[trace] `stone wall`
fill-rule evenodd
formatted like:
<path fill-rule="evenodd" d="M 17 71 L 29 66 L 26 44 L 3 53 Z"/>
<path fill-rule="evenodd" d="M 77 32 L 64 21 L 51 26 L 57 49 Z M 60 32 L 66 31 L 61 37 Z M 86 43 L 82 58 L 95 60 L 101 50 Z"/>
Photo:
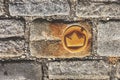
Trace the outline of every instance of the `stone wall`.
<path fill-rule="evenodd" d="M 120 0 L 0 0 L 0 80 L 120 80 L 120 65 L 119 61 L 120 53 Z M 71 32 L 78 31 L 74 33 L 76 34 L 69 35 L 66 31 L 72 26 Z M 77 34 L 82 34 L 83 37 L 75 39 Z M 81 26 L 80 31 L 79 29 L 73 26 Z M 64 39 L 68 39 L 68 42 L 71 42 L 71 43 L 64 42 Z M 70 40 L 78 41 L 72 43 Z M 84 43 L 76 44 L 80 41 Z M 83 42 L 84 40 L 85 38 L 85 42 Z"/>

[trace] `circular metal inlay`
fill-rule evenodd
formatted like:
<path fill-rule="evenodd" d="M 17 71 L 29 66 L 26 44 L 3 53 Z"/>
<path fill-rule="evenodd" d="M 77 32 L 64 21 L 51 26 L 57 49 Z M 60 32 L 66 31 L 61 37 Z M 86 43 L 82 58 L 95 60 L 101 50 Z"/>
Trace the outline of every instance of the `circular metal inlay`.
<path fill-rule="evenodd" d="M 77 25 L 72 25 L 74 26 L 71 26 L 67 28 L 66 29 L 63 34 L 63 37 L 62 41 L 64 48 L 70 52 L 74 53 L 75 52 L 80 52 L 84 50 L 87 45 L 88 41 L 88 38 L 86 29 L 82 27 Z"/>

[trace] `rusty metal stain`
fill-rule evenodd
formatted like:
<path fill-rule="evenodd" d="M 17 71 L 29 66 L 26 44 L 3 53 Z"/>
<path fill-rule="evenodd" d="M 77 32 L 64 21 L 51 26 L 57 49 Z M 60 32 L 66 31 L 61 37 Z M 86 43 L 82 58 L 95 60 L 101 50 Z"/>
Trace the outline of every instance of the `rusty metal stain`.
<path fill-rule="evenodd" d="M 87 30 L 85 28 L 78 25 L 73 25 L 69 27 L 65 29 L 65 30 L 63 34 L 62 42 L 65 49 L 72 53 L 77 53 L 78 52 L 85 51 L 86 47 L 87 49 L 87 45 L 89 42 L 89 38 L 88 34 L 89 34 Z"/>

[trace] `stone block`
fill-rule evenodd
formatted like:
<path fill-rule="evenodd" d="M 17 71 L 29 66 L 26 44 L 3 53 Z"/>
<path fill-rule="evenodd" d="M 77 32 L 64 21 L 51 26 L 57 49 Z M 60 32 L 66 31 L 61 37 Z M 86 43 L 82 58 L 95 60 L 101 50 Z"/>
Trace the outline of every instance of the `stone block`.
<path fill-rule="evenodd" d="M 109 74 L 110 70 L 110 68 L 108 64 L 102 61 L 71 61 L 67 62 L 66 61 L 62 62 L 52 62 L 48 63 L 48 71 L 49 79 L 57 80 L 58 79 L 64 79 L 64 80 L 68 79 L 72 79 L 76 80 L 74 79 L 85 80 L 109 80 L 110 78 L 108 74 Z"/>
<path fill-rule="evenodd" d="M 110 17 L 115 18 L 113 17 L 117 18 L 120 17 L 120 5 L 116 3 L 109 3 L 107 4 L 103 2 L 98 3 L 100 2 L 93 2 L 89 0 L 84 1 L 82 0 L 78 0 L 77 2 L 76 11 L 76 15 L 79 17 L 88 18 L 92 17 L 93 18 L 106 17 Z"/>
<path fill-rule="evenodd" d="M 24 25 L 24 21 L 12 19 L 6 19 L 2 20 L 1 18 L 0 23 L 0 38 L 4 38 L 13 37 L 23 37 L 24 35 L 24 28 L 25 30 Z"/>
<path fill-rule="evenodd" d="M 10 0 L 9 9 L 11 15 L 14 16 L 46 16 L 61 15 L 69 15 L 69 11 L 70 11 L 69 5 L 67 1 L 68 0 L 56 0 L 58 1 L 54 0 L 21 0 L 23 1 L 19 0 Z"/>
<path fill-rule="evenodd" d="M 0 57 L 3 57 L 1 58 L 6 57 L 10 57 L 21 56 L 19 55 L 24 54 L 25 48 L 25 41 L 23 40 L 14 40 L 16 41 L 10 40 L 0 40 Z"/>
<path fill-rule="evenodd" d="M 39 20 L 34 21 L 31 25 L 30 30 L 30 41 L 46 40 L 60 40 L 60 39 L 62 36 L 62 34 L 64 30 L 67 26 L 66 24 L 62 23 L 56 23 L 42 22 Z"/>
<path fill-rule="evenodd" d="M 42 73 L 41 64 L 39 64 L 31 62 L 17 62 L 19 63 L 15 62 L 10 63 L 12 62 L 9 63 L 9 62 L 5 63 L 0 63 L 0 80 L 42 80 Z"/>
<path fill-rule="evenodd" d="M 120 29 L 119 24 L 120 26 L 120 21 L 108 21 L 106 22 L 102 21 L 104 22 L 99 22 L 97 26 L 98 31 L 97 38 L 97 42 L 98 46 L 97 53 L 101 56 L 117 57 L 119 57 L 120 55 Z"/>
<path fill-rule="evenodd" d="M 42 22 L 39 20 L 32 22 L 30 29 L 30 51 L 32 55 L 37 57 L 52 58 L 63 58 L 80 57 L 84 57 L 90 55 L 91 51 L 91 36 L 92 38 L 91 30 L 91 26 L 87 23 L 83 22 L 75 23 L 68 23 L 70 24 L 65 23 L 49 22 Z"/>

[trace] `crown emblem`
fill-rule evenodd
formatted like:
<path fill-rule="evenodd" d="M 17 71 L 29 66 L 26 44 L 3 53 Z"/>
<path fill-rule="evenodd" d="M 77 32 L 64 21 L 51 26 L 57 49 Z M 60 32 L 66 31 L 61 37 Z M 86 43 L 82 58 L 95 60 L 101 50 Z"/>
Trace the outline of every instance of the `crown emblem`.
<path fill-rule="evenodd" d="M 78 36 L 79 35 L 75 32 L 74 32 L 70 35 L 65 37 L 67 47 L 79 47 L 84 46 L 85 38 L 85 36 L 84 35 Z"/>

